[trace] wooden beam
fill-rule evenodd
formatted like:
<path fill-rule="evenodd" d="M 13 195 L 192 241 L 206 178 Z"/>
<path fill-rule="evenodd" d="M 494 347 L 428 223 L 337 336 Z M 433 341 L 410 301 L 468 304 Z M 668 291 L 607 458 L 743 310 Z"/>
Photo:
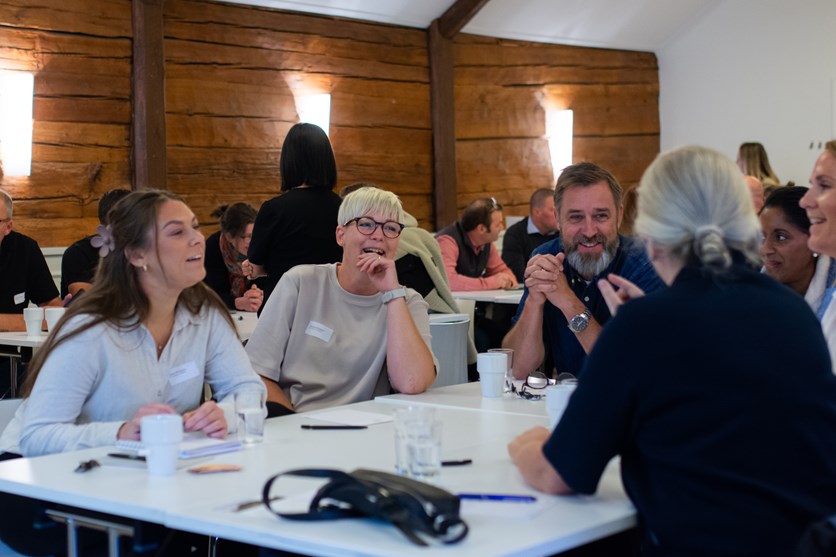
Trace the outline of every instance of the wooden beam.
<path fill-rule="evenodd" d="M 132 91 L 132 183 L 134 189 L 151 187 L 165 190 L 167 173 L 166 153 L 165 98 L 165 77 L 163 39 L 163 0 L 132 0 L 133 46 Z"/>
<path fill-rule="evenodd" d="M 431 122 L 432 126 L 433 152 L 434 223 L 437 231 L 457 219 L 456 152 L 455 127 L 453 41 L 441 35 L 439 20 L 435 20 L 431 25 L 428 32 L 428 42 L 430 78 Z"/>
<path fill-rule="evenodd" d="M 461 30 L 478 12 L 489 0 L 457 0 L 439 19 L 439 30 L 442 36 L 448 39 L 453 39 Z"/>

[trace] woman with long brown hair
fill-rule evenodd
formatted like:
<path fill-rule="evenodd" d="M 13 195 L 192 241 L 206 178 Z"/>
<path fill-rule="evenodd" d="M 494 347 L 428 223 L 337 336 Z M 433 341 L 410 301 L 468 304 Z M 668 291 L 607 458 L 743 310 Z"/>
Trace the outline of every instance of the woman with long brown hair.
<path fill-rule="evenodd" d="M 33 359 L 24 389 L 26 399 L 0 440 L 0 450 L 32 456 L 112 444 L 118 439 L 140 439 L 139 422 L 144 414 L 183 413 L 185 431 L 202 431 L 213 437 L 224 437 L 228 428 L 222 410 L 212 401 L 201 403 L 204 381 L 209 383 L 218 401 L 238 391 L 265 389 L 251 367 L 224 305 L 202 282 L 205 243 L 192 210 L 176 196 L 164 191 L 147 190 L 130 194 L 112 209 L 109 227 L 101 232 L 101 241 L 107 254 L 102 258 L 91 290 L 68 309 L 67 313 Z"/>

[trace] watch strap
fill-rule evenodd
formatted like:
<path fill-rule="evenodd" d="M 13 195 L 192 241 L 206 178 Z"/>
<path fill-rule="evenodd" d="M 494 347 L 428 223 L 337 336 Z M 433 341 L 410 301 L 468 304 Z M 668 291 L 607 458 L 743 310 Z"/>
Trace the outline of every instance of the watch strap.
<path fill-rule="evenodd" d="M 387 304 L 391 301 L 397 298 L 405 298 L 407 293 L 405 287 L 401 286 L 401 287 L 388 291 L 384 292 L 381 299 L 383 304 Z"/>

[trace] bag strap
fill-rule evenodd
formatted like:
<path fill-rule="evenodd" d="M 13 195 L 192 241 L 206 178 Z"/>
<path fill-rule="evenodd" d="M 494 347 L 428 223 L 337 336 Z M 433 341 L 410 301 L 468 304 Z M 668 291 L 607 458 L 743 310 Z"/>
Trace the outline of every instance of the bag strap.
<path fill-rule="evenodd" d="M 328 469 L 298 469 L 277 474 L 268 479 L 264 486 L 262 493 L 262 502 L 276 516 L 293 520 L 311 521 L 320 520 L 330 520 L 344 518 L 351 518 L 360 516 L 359 514 L 350 510 L 333 507 L 325 508 L 319 508 L 315 511 L 310 511 L 303 513 L 285 513 L 274 510 L 271 505 L 270 490 L 275 480 L 282 476 L 296 476 L 316 478 L 338 479 L 348 482 L 358 482 L 349 474 L 338 470 Z"/>

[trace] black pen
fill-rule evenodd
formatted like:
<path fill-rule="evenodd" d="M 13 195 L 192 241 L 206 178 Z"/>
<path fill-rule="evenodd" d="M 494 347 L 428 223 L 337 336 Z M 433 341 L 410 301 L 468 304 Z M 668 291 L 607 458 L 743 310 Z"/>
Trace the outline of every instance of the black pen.
<path fill-rule="evenodd" d="M 465 459 L 461 460 L 450 460 L 441 462 L 441 466 L 445 467 L 452 466 L 461 466 L 468 465 L 472 464 L 472 459 Z"/>
<path fill-rule="evenodd" d="M 143 461 L 146 461 L 146 457 L 144 456 L 135 455 L 123 453 L 108 453 L 107 456 L 110 457 L 123 459 Z"/>
<path fill-rule="evenodd" d="M 367 429 L 367 426 L 363 425 L 313 425 L 305 424 L 300 426 L 302 429 L 311 430 L 356 430 Z"/>

